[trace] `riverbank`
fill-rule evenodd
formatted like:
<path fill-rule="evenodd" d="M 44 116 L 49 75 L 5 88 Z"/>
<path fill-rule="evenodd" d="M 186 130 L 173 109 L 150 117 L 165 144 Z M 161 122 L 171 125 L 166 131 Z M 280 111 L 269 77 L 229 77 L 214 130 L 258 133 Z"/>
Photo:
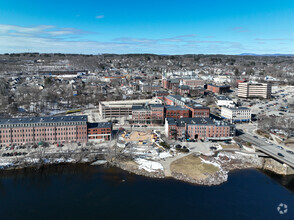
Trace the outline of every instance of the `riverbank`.
<path fill-rule="evenodd" d="M 256 155 L 239 152 L 227 151 L 223 151 L 212 153 L 206 153 L 206 154 L 193 152 L 186 154 L 183 153 L 173 157 L 154 160 L 149 160 L 140 158 L 118 157 L 109 157 L 109 155 L 105 153 L 97 153 L 97 149 L 94 151 L 89 151 L 77 153 L 78 152 L 67 153 L 66 156 L 63 154 L 46 155 L 46 157 L 39 158 L 27 157 L 10 159 L 11 161 L 0 159 L 1 169 L 6 170 L 19 169 L 31 167 L 39 168 L 47 165 L 66 164 L 80 164 L 84 163 L 91 164 L 95 166 L 99 166 L 105 164 L 116 167 L 134 174 L 154 178 L 173 178 L 182 181 L 194 184 L 209 186 L 222 184 L 228 180 L 229 171 L 230 172 L 234 170 L 251 169 L 267 170 L 277 174 L 283 175 L 287 174 L 287 167 L 272 159 L 268 158 L 260 158 Z"/>
<path fill-rule="evenodd" d="M 240 152 L 227 152 L 219 152 L 215 154 L 206 155 L 198 153 L 191 153 L 187 155 L 183 155 L 177 159 L 169 158 L 158 162 L 163 165 L 161 169 L 157 169 L 149 170 L 144 167 L 140 167 L 140 164 L 132 160 L 116 160 L 109 163 L 124 170 L 135 174 L 155 178 L 167 178 L 171 177 L 178 180 L 194 184 L 209 186 L 222 184 L 228 180 L 229 173 L 236 170 L 255 169 L 269 171 L 279 175 L 289 175 L 287 167 L 271 158 L 261 158 L 254 154 L 248 154 Z"/>

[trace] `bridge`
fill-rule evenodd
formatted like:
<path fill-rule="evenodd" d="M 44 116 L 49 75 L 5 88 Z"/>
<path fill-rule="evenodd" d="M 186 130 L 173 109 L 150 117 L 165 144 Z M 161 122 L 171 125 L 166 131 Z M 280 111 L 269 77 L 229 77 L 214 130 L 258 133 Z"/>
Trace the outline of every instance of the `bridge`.
<path fill-rule="evenodd" d="M 278 145 L 273 144 L 271 145 L 267 143 L 261 139 L 258 138 L 248 134 L 241 134 L 239 137 L 244 141 L 248 142 L 254 145 L 256 149 L 260 151 L 281 162 L 286 164 L 292 168 L 294 168 L 294 154 L 291 154 L 285 151 L 287 150 L 283 149 L 279 149 L 278 146 Z M 285 157 L 283 157 L 277 154 L 279 153 L 281 154 Z"/>

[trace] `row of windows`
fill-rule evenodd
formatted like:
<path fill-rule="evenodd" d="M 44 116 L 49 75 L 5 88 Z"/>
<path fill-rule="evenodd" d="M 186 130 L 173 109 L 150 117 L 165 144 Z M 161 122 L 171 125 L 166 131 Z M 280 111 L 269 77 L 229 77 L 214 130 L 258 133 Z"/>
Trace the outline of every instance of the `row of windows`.
<path fill-rule="evenodd" d="M 19 132 L 27 132 L 38 131 L 36 132 L 41 131 L 52 131 L 56 130 L 60 131 L 67 130 L 76 130 L 76 129 L 77 128 L 77 130 L 83 130 L 88 129 L 85 127 L 67 127 L 65 128 L 51 128 L 35 129 L 22 129 L 12 130 L 14 129 L 10 130 L 6 130 L 1 131 L 0 129 L 0 134 L 1 132 L 4 133 L 10 133 L 11 130 L 12 133 Z"/>
<path fill-rule="evenodd" d="M 87 123 L 85 122 L 58 122 L 56 123 L 28 123 L 20 124 L 22 123 L 18 124 L 2 124 L 1 123 L 0 128 L 4 128 L 19 127 L 34 127 L 51 126 L 62 126 L 77 125 L 81 125 Z"/>
<path fill-rule="evenodd" d="M 100 130 L 97 129 L 89 129 L 88 132 L 97 132 Z M 108 129 L 101 129 L 100 131 L 110 131 L 109 127 Z"/>
<path fill-rule="evenodd" d="M 72 137 L 63 137 L 59 138 L 47 138 L 31 139 L 33 138 L 23 139 L 13 140 L 12 142 L 9 140 L 0 140 L 0 143 L 13 143 L 20 142 L 24 143 L 25 142 L 42 141 L 51 141 L 68 140 L 75 140 L 79 139 L 82 140 L 80 139 L 84 140 L 88 138 L 84 137 L 78 138 Z"/>
<path fill-rule="evenodd" d="M 11 134 L 7 135 L 3 135 L 1 136 L 0 134 L 0 138 L 2 137 L 6 138 L 5 137 L 7 138 L 14 137 L 25 137 L 38 136 L 42 136 L 46 135 L 44 136 L 57 135 L 71 135 L 82 134 L 86 134 L 86 132 L 64 132 L 59 133 L 54 133 L 40 134 L 36 133 L 38 134 L 25 134 L 9 135 Z"/>

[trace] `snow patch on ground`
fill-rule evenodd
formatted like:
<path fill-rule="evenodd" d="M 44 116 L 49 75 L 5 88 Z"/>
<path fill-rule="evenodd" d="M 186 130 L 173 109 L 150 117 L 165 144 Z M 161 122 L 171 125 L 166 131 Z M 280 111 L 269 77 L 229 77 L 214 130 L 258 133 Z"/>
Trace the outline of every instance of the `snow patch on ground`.
<path fill-rule="evenodd" d="M 159 154 L 159 158 L 161 159 L 171 157 L 173 156 L 168 152 L 163 152 Z"/>
<path fill-rule="evenodd" d="M 71 158 L 67 159 L 63 158 L 57 158 L 59 159 L 55 159 L 54 162 L 55 163 L 72 163 L 77 162 L 75 160 Z"/>
<path fill-rule="evenodd" d="M 205 160 L 204 159 L 200 157 L 201 161 L 204 163 L 214 165 L 214 166 L 219 168 L 220 169 L 221 169 L 221 165 L 216 162 L 213 162 Z"/>
<path fill-rule="evenodd" d="M 98 160 L 94 162 L 90 165 L 102 165 L 107 163 L 107 161 L 105 160 Z"/>
<path fill-rule="evenodd" d="M 13 166 L 13 163 L 5 162 L 1 162 L 0 165 L 0 169 L 3 169 L 7 167 Z"/>
<path fill-rule="evenodd" d="M 38 158 L 32 158 L 29 157 L 24 159 L 26 161 L 24 162 L 31 163 L 39 163 L 40 161 L 40 159 Z"/>
<path fill-rule="evenodd" d="M 140 158 L 139 158 L 134 161 L 138 164 L 139 164 L 139 169 L 143 169 L 149 172 L 156 172 L 158 170 L 163 170 L 163 166 L 160 163 L 152 161 L 147 160 Z"/>

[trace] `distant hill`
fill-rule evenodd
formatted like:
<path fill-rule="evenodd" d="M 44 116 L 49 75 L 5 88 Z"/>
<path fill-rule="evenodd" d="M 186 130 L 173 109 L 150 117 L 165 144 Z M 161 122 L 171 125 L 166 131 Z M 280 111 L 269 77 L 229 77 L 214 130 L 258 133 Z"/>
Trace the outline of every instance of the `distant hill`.
<path fill-rule="evenodd" d="M 261 54 L 247 53 L 238 54 L 241 56 L 294 56 L 294 54 Z"/>

